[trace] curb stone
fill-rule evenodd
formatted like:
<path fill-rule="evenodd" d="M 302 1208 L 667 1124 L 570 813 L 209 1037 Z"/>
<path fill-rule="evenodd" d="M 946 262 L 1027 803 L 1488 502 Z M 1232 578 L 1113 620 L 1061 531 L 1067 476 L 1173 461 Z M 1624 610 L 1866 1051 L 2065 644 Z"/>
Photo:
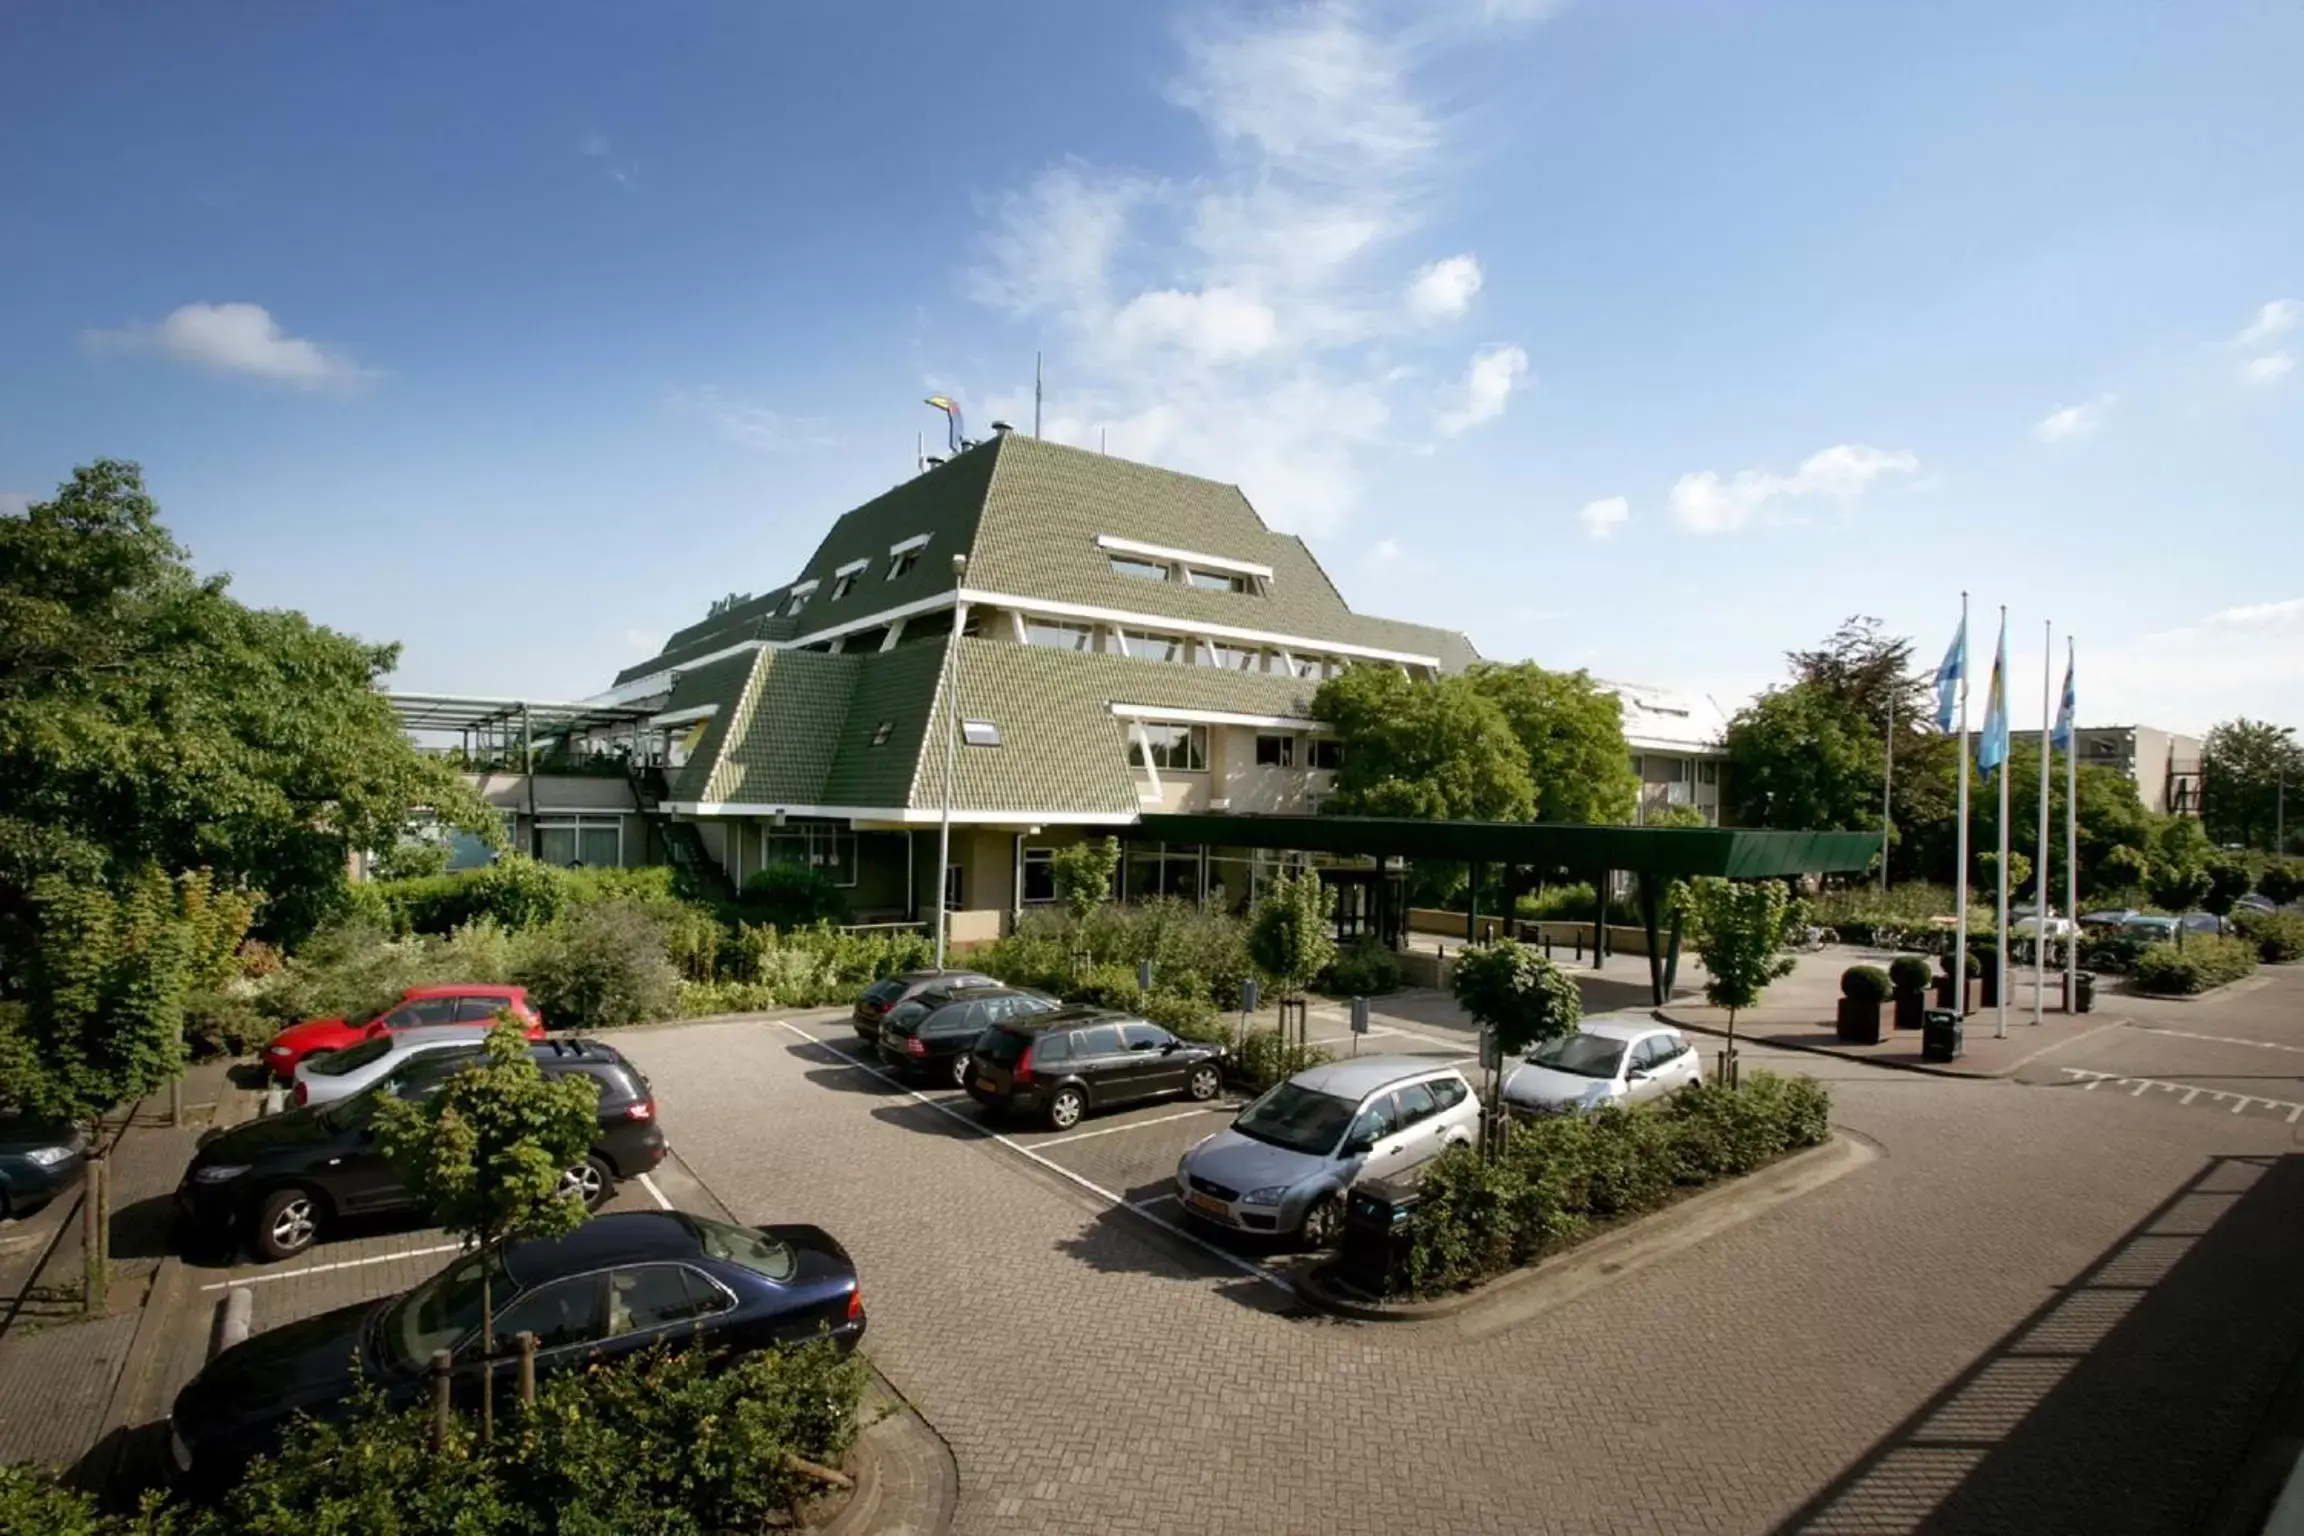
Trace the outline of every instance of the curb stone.
<path fill-rule="evenodd" d="M 1905 1061 L 1856 1055 L 1848 1051 L 1812 1044 L 1771 1038 L 1740 1031 L 1737 1037 L 1739 1046 L 1746 1045 L 1814 1054 L 1892 1070 L 1967 1081 L 1988 1081 L 2008 1078 L 2027 1062 L 2019 1061 L 2001 1069 L 1989 1071 L 1962 1068 L 1956 1065 Z M 1725 1029 L 1676 1017 L 1668 1007 L 1653 1011 L 1652 1017 L 1673 1027 L 1719 1039 L 1728 1038 Z"/>

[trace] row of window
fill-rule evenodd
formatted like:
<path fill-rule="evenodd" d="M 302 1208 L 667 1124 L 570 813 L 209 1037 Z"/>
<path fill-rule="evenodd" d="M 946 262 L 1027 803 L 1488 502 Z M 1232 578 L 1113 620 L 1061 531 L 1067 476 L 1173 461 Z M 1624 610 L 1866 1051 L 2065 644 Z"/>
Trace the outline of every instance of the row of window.
<path fill-rule="evenodd" d="M 1207 730 L 1206 726 L 1141 722 L 1129 730 L 1128 762 L 1131 767 L 1184 772 L 1205 772 L 1208 766 Z M 1271 733 L 1259 733 L 1255 745 L 1255 762 L 1260 766 L 1291 768 L 1301 766 L 1330 772 L 1342 766 L 1342 744 L 1332 737 Z"/>
<path fill-rule="evenodd" d="M 1658 764 L 1661 776 L 1657 782 L 1676 784 L 1686 782 L 1689 776 L 1689 759 L 1677 757 L 1659 757 Z M 1716 759 L 1695 760 L 1695 782 L 1707 785 L 1717 785 L 1719 765 Z M 1631 756 L 1630 765 L 1635 776 L 1646 782 L 1646 759 L 1638 754 Z"/>
<path fill-rule="evenodd" d="M 1115 554 L 1110 557 L 1111 570 L 1116 574 L 1138 579 L 1183 584 L 1197 589 L 1248 594 L 1258 591 L 1257 578 L 1247 574 L 1195 567 L 1187 563 L 1170 563 L 1132 555 Z"/>
<path fill-rule="evenodd" d="M 1339 658 L 1299 652 L 1280 652 L 1259 647 L 1170 632 L 1119 628 L 1111 630 L 1110 650 L 1133 659 L 1202 666 L 1242 672 L 1276 673 L 1316 681 L 1336 675 L 1348 664 Z M 1027 617 L 1024 622 L 1025 643 L 1046 648 L 1086 653 L 1097 650 L 1097 627 L 1090 624 Z"/>
<path fill-rule="evenodd" d="M 927 539 L 923 536 L 892 547 L 884 580 L 895 581 L 905 577 L 916 568 Z M 838 602 L 852 593 L 870 567 L 870 561 L 861 560 L 836 572 L 827 602 Z M 796 615 L 806 607 L 819 584 L 813 580 L 795 585 L 784 612 L 786 616 Z"/>

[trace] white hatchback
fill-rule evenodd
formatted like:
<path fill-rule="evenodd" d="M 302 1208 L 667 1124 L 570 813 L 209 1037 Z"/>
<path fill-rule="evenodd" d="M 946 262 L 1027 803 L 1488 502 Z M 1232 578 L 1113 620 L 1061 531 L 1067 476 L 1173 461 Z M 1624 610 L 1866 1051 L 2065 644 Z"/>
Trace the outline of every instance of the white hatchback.
<path fill-rule="evenodd" d="M 297 1065 L 291 1099 L 298 1105 L 319 1105 L 349 1098 L 367 1090 L 411 1058 L 447 1050 L 476 1051 L 493 1026 L 483 1023 L 408 1027 L 383 1033 L 340 1050 L 308 1056 Z"/>
<path fill-rule="evenodd" d="M 1577 1032 L 1541 1044 L 1504 1079 L 1501 1092 L 1507 1106 L 1547 1114 L 1584 1112 L 1609 1104 L 1634 1104 L 1654 1099 L 1702 1080 L 1699 1056 L 1678 1030 L 1648 1020 L 1588 1019 Z"/>

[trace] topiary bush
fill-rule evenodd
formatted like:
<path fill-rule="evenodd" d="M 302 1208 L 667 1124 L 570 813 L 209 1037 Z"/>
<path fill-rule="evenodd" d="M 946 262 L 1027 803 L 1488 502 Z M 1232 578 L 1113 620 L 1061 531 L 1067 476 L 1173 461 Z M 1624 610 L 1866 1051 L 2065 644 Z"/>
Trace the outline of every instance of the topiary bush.
<path fill-rule="evenodd" d="M 2258 946 L 2240 939 L 2206 934 L 2190 935 L 2183 944 L 2154 943 L 2141 950 L 2130 971 L 2132 982 L 2141 991 L 2171 995 L 2192 995 L 2234 982 L 2252 973 L 2258 964 Z"/>
<path fill-rule="evenodd" d="M 1841 979 L 1841 989 L 1843 996 L 1853 1001 L 1883 1002 L 1891 996 L 1892 986 L 1889 972 L 1873 965 L 1862 964 L 1846 968 Z"/>
<path fill-rule="evenodd" d="M 1378 939 L 1362 938 L 1343 948 L 1322 979 L 1320 989 L 1332 996 L 1377 996 L 1397 990 L 1400 984 L 1401 970 L 1397 955 Z"/>
<path fill-rule="evenodd" d="M 1932 985 L 1934 972 L 1928 961 L 1918 956 L 1904 955 L 1896 958 L 1887 969 L 1893 991 L 1906 994 L 1925 991 Z"/>

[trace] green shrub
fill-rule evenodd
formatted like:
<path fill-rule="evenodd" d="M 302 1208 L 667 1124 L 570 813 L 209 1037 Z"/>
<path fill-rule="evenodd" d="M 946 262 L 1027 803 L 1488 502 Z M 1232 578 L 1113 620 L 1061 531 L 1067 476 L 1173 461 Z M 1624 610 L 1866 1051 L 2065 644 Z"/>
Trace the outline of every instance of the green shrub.
<path fill-rule="evenodd" d="M 1511 1154 L 1533 1176 L 1538 1169 L 1549 1170 L 1555 1177 L 1567 1210 L 1600 1219 L 1638 1213 L 1661 1203 L 1676 1183 L 1669 1122 L 1656 1115 L 1609 1105 L 1588 1115 L 1553 1117 L 1521 1127 Z"/>
<path fill-rule="evenodd" d="M 1887 969 L 1892 988 L 1898 993 L 1922 992 L 1928 989 L 1932 983 L 1934 973 L 1928 961 L 1918 956 L 1904 955 L 1896 958 Z"/>
<path fill-rule="evenodd" d="M 1846 968 L 1841 978 L 1841 990 L 1843 997 L 1853 1001 L 1882 1002 L 1890 997 L 1893 989 L 1890 974 L 1877 966 L 1862 964 Z"/>
<path fill-rule="evenodd" d="M 780 861 L 768 865 L 745 880 L 739 903 L 748 919 L 783 929 L 803 927 L 822 922 L 847 922 L 850 913 L 845 896 L 821 870 L 799 862 Z"/>
<path fill-rule="evenodd" d="M 549 928 L 530 936 L 516 974 L 550 1027 L 566 1030 L 594 1030 L 663 1019 L 672 1014 L 679 978 L 666 953 L 661 932 L 647 913 L 635 903 L 618 899 L 578 909 Z"/>
<path fill-rule="evenodd" d="M 1378 940 L 1364 937 L 1343 948 L 1323 979 L 1321 990 L 1333 996 L 1375 996 L 1398 990 L 1401 973 L 1398 958 L 1389 947 Z"/>
<path fill-rule="evenodd" d="M 446 874 L 451 851 L 446 843 L 426 838 L 406 838 L 376 855 L 369 865 L 370 878 L 383 881 L 398 881 Z"/>
<path fill-rule="evenodd" d="M 673 1011 L 677 1017 L 686 1018 L 770 1011 L 787 1006 L 779 1001 L 773 988 L 758 982 L 725 980 L 698 982 L 683 979 L 676 984 Z"/>
<path fill-rule="evenodd" d="M 1485 1160 L 1470 1148 L 1451 1148 L 1431 1163 L 1419 1184 L 1423 1199 L 1412 1217 L 1406 1267 L 1409 1288 L 1422 1295 L 1461 1287 L 1524 1262 L 1527 1252 L 1542 1245 L 1522 1238 L 1522 1224 L 1531 1220 L 1541 1223 L 1544 1207 L 1527 1199 L 1526 1180 L 1515 1159 Z"/>
<path fill-rule="evenodd" d="M 0 1532 L 12 1536 L 125 1536 L 144 1528 L 140 1523 L 105 1516 L 92 1496 L 64 1486 L 50 1469 L 27 1465 L 0 1465 Z"/>
<path fill-rule="evenodd" d="M 2171 995 L 2191 995 L 2236 981 L 2254 972 L 2260 955 L 2256 945 L 2239 939 L 2207 934 L 2188 935 L 2183 943 L 2155 943 L 2142 950 L 2130 971 L 2134 984 L 2143 991 Z"/>
<path fill-rule="evenodd" d="M 562 872 L 524 856 L 512 854 L 460 878 L 465 881 L 469 908 L 454 919 L 451 926 L 485 916 L 512 931 L 542 926 L 559 916 L 567 902 Z"/>
<path fill-rule="evenodd" d="M 2290 963 L 2304 958 L 2304 915 L 2285 913 L 2268 913 L 2243 910 L 2232 918 L 2233 927 L 2243 939 L 2256 945 L 2260 960 L 2268 964 Z"/>
<path fill-rule="evenodd" d="M 569 906 L 581 906 L 609 900 L 632 900 L 654 911 L 681 901 L 675 889 L 676 870 L 669 866 L 616 867 L 602 866 L 558 871 Z"/>
<path fill-rule="evenodd" d="M 1160 1025 L 1182 1039 L 1227 1045 L 1233 1036 L 1231 1026 L 1212 1003 L 1195 994 L 1156 990 L 1144 995 L 1136 1011 L 1147 1020 Z"/>
<path fill-rule="evenodd" d="M 1015 986 L 1026 987 L 1062 995 L 1076 976 L 1075 951 L 1058 935 L 1043 931 L 1033 921 L 1039 914 L 1029 914 L 1017 931 L 971 953 L 970 962 L 982 971 Z"/>
<path fill-rule="evenodd" d="M 2140 934 L 2112 929 L 2085 929 L 2081 934 L 2079 959 L 2082 966 L 2091 970 L 2115 972 L 2131 972 L 2150 942 Z"/>
<path fill-rule="evenodd" d="M 1327 1048 L 1317 1045 L 1298 1045 L 1292 1040 L 1286 1039 L 1275 1029 L 1250 1029 L 1244 1037 L 1239 1051 L 1229 1064 L 1232 1073 L 1249 1092 L 1260 1092 L 1308 1068 L 1335 1059 Z"/>
<path fill-rule="evenodd" d="M 1115 964 L 1095 966 L 1063 993 L 1067 1001 L 1130 1012 L 1136 1012 L 1142 1004 L 1144 993 L 1132 968 Z"/>

